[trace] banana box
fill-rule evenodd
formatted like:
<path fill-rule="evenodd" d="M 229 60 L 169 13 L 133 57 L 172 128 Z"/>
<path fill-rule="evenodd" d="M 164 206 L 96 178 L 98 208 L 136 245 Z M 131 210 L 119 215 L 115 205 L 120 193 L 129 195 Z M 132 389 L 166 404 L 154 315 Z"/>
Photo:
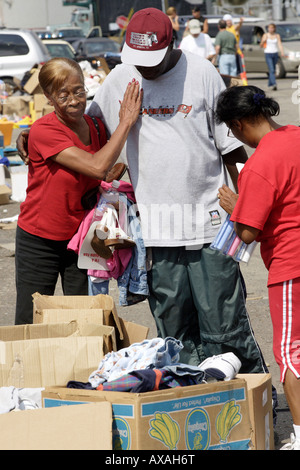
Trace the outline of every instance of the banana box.
<path fill-rule="evenodd" d="M 112 406 L 113 422 L 105 425 L 112 426 L 113 434 L 113 450 L 146 450 L 163 451 L 188 450 L 248 450 L 254 447 L 251 442 L 252 430 L 250 417 L 247 384 L 245 379 L 236 379 L 229 381 L 179 387 L 141 393 L 122 392 L 112 391 L 108 392 L 92 390 L 55 387 L 46 388 L 42 393 L 43 408 L 79 404 L 98 401 L 109 401 Z"/>

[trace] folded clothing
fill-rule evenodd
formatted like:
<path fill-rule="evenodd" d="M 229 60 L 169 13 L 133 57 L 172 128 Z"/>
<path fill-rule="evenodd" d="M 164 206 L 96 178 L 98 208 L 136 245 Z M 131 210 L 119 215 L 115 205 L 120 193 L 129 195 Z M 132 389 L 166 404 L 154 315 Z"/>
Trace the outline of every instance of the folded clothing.
<path fill-rule="evenodd" d="M 166 366 L 179 363 L 179 354 L 183 346 L 181 342 L 171 337 L 164 338 L 156 338 L 149 340 L 145 340 L 139 343 L 135 343 L 118 351 L 106 354 L 100 363 L 97 370 L 92 373 L 89 378 L 92 388 L 96 388 L 104 382 L 115 380 L 135 370 L 140 370 L 152 368 L 160 369 Z"/>
<path fill-rule="evenodd" d="M 104 391 L 114 391 L 138 393 L 172 388 L 199 384 L 204 383 L 206 378 L 205 373 L 201 371 L 197 368 L 188 370 L 184 373 L 178 372 L 176 368 L 167 368 L 161 369 L 149 369 L 132 371 L 132 372 L 110 382 L 107 381 L 99 385 L 95 390 Z M 73 381 L 69 381 L 66 388 L 93 389 L 90 383 L 84 383 Z"/>
<path fill-rule="evenodd" d="M 6 387 L 0 387 L 0 414 L 4 414 L 13 411 L 20 410 L 41 408 L 42 406 L 41 393 L 44 388 L 18 388 L 11 386 Z"/>

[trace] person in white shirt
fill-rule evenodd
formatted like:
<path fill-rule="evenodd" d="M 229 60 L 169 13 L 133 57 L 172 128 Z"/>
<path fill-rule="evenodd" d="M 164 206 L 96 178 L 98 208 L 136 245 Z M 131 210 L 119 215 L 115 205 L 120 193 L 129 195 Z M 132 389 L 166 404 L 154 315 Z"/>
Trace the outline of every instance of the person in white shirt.
<path fill-rule="evenodd" d="M 282 44 L 280 35 L 276 31 L 276 25 L 272 23 L 268 27 L 268 32 L 263 35 L 261 41 L 260 45 L 264 50 L 266 63 L 267 63 L 269 74 L 268 82 L 268 86 L 274 90 L 277 90 L 276 76 L 275 72 L 277 63 L 279 59 L 279 50 L 283 58 L 285 56 Z"/>
<path fill-rule="evenodd" d="M 122 51 L 122 63 L 114 68 L 97 92 L 88 110 L 88 115 L 102 118 L 109 136 L 117 126 L 120 104 L 129 81 L 137 80 L 143 89 L 143 100 L 138 121 L 130 132 L 121 159 L 128 164 L 128 171 L 135 195 L 141 224 L 142 239 L 147 250 L 149 269 L 146 276 L 149 288 L 149 306 L 156 323 L 157 336 L 163 338 L 172 337 L 182 342 L 183 348 L 180 352 L 180 362 L 196 366 L 208 357 L 230 351 L 234 351 L 242 363 L 240 373 L 263 373 L 268 371 L 260 349 L 254 337 L 246 308 L 243 279 L 238 265 L 233 258 L 209 248 L 227 214 L 219 205 L 218 190 L 222 185 L 231 183 L 236 187 L 238 174 L 236 162 L 245 163 L 248 156 L 240 141 L 229 136 L 226 124 L 216 124 L 214 111 L 219 93 L 226 88 L 221 76 L 210 61 L 174 47 L 172 24 L 166 14 L 156 8 L 146 8 L 135 13 L 127 26 L 125 42 Z"/>
<path fill-rule="evenodd" d="M 189 20 L 189 32 L 191 33 L 183 38 L 179 47 L 181 49 L 192 53 L 212 61 L 213 63 L 216 53 L 216 52 L 211 39 L 209 35 L 201 32 L 201 24 L 197 19 Z"/>

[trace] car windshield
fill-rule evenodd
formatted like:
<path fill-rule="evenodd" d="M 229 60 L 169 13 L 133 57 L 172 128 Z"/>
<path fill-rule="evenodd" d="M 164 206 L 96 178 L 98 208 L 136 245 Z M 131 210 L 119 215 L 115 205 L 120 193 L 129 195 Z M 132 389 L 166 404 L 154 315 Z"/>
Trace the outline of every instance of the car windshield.
<path fill-rule="evenodd" d="M 76 58 L 75 57 L 75 56 L 71 49 L 66 45 L 60 44 L 46 44 L 46 46 L 52 58 L 53 57 L 64 57 L 72 59 Z"/>
<path fill-rule="evenodd" d="M 105 52 L 110 52 L 117 53 L 119 52 L 119 48 L 118 44 L 113 41 L 108 41 L 110 42 L 92 42 L 94 43 L 87 42 L 86 45 L 86 53 L 89 55 L 94 55 L 101 54 Z"/>
<path fill-rule="evenodd" d="M 84 37 L 84 34 L 82 30 L 80 29 L 67 29 L 65 30 L 60 30 L 59 32 L 59 36 L 62 37 Z"/>
<path fill-rule="evenodd" d="M 298 24 L 277 24 L 276 27 L 276 31 L 281 37 L 282 42 L 296 41 L 300 41 L 300 23 Z"/>

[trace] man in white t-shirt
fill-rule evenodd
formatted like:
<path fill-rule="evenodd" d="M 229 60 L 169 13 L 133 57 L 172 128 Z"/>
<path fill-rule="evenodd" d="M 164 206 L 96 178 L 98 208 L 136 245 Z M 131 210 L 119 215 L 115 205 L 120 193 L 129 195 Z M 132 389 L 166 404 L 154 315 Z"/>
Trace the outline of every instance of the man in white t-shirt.
<path fill-rule="evenodd" d="M 189 32 L 191 33 L 183 38 L 180 45 L 180 49 L 193 53 L 209 60 L 213 60 L 216 54 L 216 52 L 211 39 L 209 35 L 201 32 L 201 24 L 197 19 L 189 20 Z"/>
<path fill-rule="evenodd" d="M 136 11 L 128 25 L 122 53 L 122 64 L 113 69 L 97 92 L 88 113 L 102 118 L 110 134 L 118 125 L 119 102 L 122 98 L 126 85 L 134 78 L 139 81 L 143 90 L 143 103 L 139 119 L 131 131 L 122 155 L 128 164 L 129 175 L 134 189 L 141 221 L 143 239 L 151 257 L 152 269 L 147 273 L 150 293 L 149 304 L 157 326 L 158 336 L 171 336 L 181 341 L 184 347 L 181 354 L 182 362 L 197 365 L 207 357 L 233 350 L 242 362 L 241 371 L 246 373 L 265 372 L 264 361 L 253 335 L 245 305 L 244 291 L 238 264 L 230 258 L 209 247 L 226 216 L 218 201 L 218 188 L 228 180 L 228 173 L 236 186 L 237 176 L 236 162 L 244 163 L 248 158 L 240 141 L 228 136 L 226 125 L 218 125 L 214 118 L 214 110 L 218 96 L 225 86 L 221 77 L 209 61 L 200 57 L 196 61 L 193 54 L 173 48 L 172 26 L 167 15 L 153 8 Z"/>

